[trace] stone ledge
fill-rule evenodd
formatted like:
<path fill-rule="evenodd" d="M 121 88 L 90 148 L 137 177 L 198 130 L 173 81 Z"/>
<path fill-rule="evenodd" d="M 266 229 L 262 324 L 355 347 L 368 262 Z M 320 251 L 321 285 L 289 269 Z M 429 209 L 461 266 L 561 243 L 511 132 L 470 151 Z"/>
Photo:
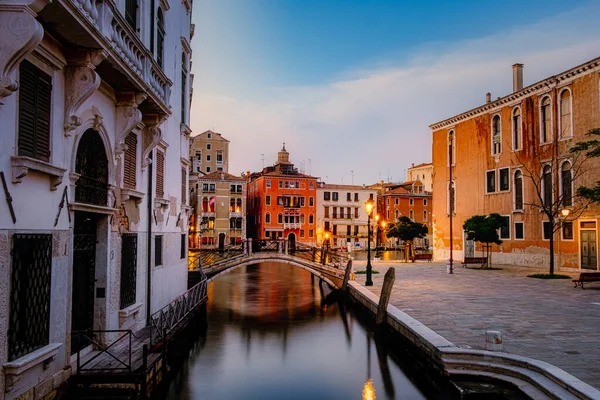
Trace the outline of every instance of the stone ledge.
<path fill-rule="evenodd" d="M 130 306 L 123 309 L 119 310 L 119 319 L 122 320 L 126 319 L 139 312 L 143 305 L 143 303 L 141 302 L 137 302 Z"/>
<path fill-rule="evenodd" d="M 127 200 L 132 199 L 135 201 L 136 205 L 140 204 L 145 195 L 145 193 L 137 191 L 136 190 L 123 188 L 122 190 L 121 188 L 122 203 L 125 203 Z"/>
<path fill-rule="evenodd" d="M 22 357 L 7 363 L 3 364 L 4 373 L 8 375 L 19 375 L 35 366 L 55 357 L 58 353 L 58 349 L 64 344 L 61 343 L 51 343 Z"/>
<path fill-rule="evenodd" d="M 50 176 L 50 190 L 54 191 L 62 182 L 66 169 L 55 166 L 47 162 L 24 156 L 11 156 L 12 180 L 13 184 L 21 183 L 23 178 L 31 171 L 35 171 Z"/>

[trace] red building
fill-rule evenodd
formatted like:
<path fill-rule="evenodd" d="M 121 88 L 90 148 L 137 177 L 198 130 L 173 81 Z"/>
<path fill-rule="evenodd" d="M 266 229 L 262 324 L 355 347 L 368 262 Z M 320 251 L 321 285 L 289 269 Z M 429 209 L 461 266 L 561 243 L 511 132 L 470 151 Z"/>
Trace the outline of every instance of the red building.
<path fill-rule="evenodd" d="M 278 155 L 278 159 L 275 165 L 264 168 L 261 172 L 248 174 L 247 221 L 247 237 L 257 239 L 266 239 L 283 238 L 298 242 L 314 245 L 316 241 L 316 178 L 299 172 L 289 160 L 289 153 L 285 150 L 285 143 Z"/>

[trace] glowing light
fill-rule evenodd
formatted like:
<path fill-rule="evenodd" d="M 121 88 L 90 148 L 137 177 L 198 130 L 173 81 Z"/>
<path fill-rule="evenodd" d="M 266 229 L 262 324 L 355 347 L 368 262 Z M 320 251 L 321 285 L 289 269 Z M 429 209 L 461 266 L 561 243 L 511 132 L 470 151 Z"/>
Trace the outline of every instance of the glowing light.
<path fill-rule="evenodd" d="M 374 380 L 370 379 L 365 382 L 362 393 L 362 399 L 365 400 L 375 400 L 376 398 L 376 393 L 373 385 L 373 381 Z"/>
<path fill-rule="evenodd" d="M 566 208 L 563 208 L 561 211 L 561 213 L 564 218 L 568 217 L 569 213 L 570 215 L 570 210 Z"/>

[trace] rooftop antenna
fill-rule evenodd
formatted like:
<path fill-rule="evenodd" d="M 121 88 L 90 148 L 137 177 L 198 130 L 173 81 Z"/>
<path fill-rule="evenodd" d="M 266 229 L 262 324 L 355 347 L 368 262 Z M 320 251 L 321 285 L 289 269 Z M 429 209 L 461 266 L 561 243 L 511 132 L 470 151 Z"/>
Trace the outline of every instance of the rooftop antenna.
<path fill-rule="evenodd" d="M 261 153 L 262 167 L 264 170 L 264 162 L 265 160 L 264 153 Z"/>
<path fill-rule="evenodd" d="M 352 180 L 352 185 L 354 185 L 354 172 L 353 170 L 349 171 L 351 172 Z"/>

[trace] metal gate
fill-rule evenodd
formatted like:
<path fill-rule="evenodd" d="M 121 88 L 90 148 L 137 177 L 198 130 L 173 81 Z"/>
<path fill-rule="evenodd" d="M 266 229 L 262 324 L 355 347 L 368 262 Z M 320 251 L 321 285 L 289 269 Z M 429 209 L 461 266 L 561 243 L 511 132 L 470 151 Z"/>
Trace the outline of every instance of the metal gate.
<path fill-rule="evenodd" d="M 474 240 L 471 240 L 466 238 L 466 234 L 463 235 L 465 235 L 464 244 L 464 257 L 474 257 L 475 249 L 475 244 Z"/>
<path fill-rule="evenodd" d="M 137 264 L 137 234 L 122 234 L 121 274 L 120 301 L 120 308 L 123 309 L 134 304 L 136 301 L 136 286 Z"/>
<path fill-rule="evenodd" d="M 93 329 L 94 315 L 95 262 L 96 256 L 96 237 L 97 221 L 96 217 L 92 214 L 80 212 L 75 212 L 75 218 L 73 252 L 73 274 L 72 297 L 72 308 L 71 331 L 73 332 L 71 336 L 71 354 L 75 353 L 79 350 L 89 345 L 89 340 L 83 338 L 86 335 L 79 335 L 74 332 L 80 331 L 88 331 Z"/>

